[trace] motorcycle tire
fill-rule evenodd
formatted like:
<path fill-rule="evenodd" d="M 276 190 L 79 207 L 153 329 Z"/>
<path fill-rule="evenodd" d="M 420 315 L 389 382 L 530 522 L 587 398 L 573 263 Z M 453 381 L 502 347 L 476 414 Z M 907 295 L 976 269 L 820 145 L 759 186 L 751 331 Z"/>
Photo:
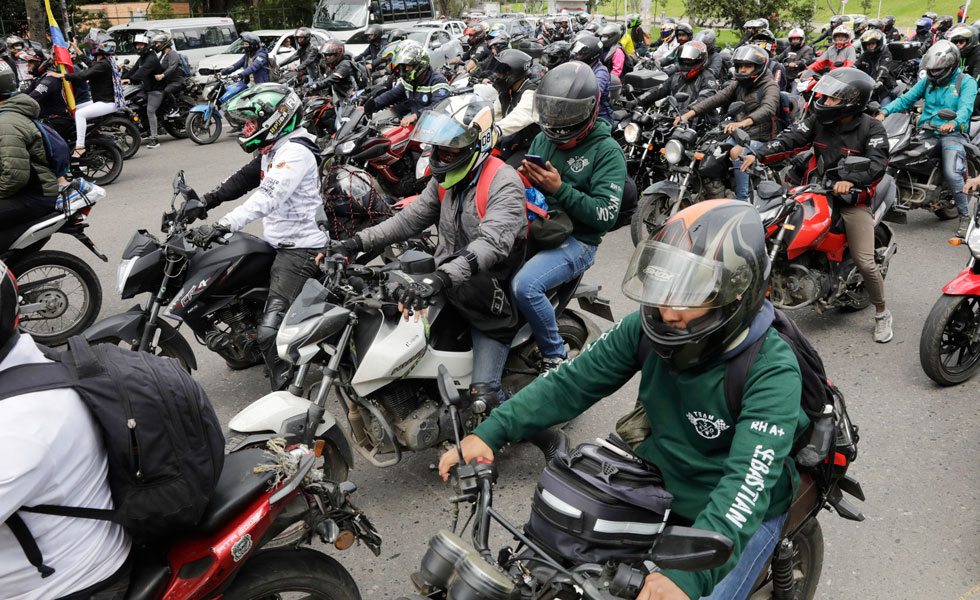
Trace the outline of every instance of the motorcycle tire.
<path fill-rule="evenodd" d="M 951 386 L 965 382 L 975 375 L 980 367 L 980 297 L 972 295 L 966 296 L 943 295 L 935 303 L 926 320 L 920 338 L 919 355 L 922 368 L 928 377 L 942 386 Z M 949 364 L 955 356 L 956 364 Z"/>
<path fill-rule="evenodd" d="M 20 314 L 20 329 L 31 335 L 36 342 L 48 346 L 56 346 L 66 343 L 69 338 L 82 332 L 94 323 L 101 309 L 102 299 L 102 288 L 97 275 L 89 265 L 79 258 L 69 253 L 51 250 L 45 250 L 28 255 L 26 259 L 9 266 L 17 278 L 24 304 L 45 300 L 52 307 L 38 313 Z M 31 271 L 41 270 L 35 279 L 45 279 L 54 275 L 51 269 L 59 269 L 75 279 L 83 297 L 77 316 L 59 328 L 54 329 L 47 327 L 55 325 L 51 322 L 67 313 L 73 307 L 63 287 L 67 278 L 45 284 L 37 288 L 31 288 Z M 31 318 L 35 314 L 40 314 L 42 318 Z M 38 323 L 38 328 L 33 327 L 33 323 Z"/>
<path fill-rule="evenodd" d="M 91 181 L 100 186 L 105 186 L 114 182 L 122 172 L 124 159 L 122 151 L 118 145 L 110 138 L 99 136 L 86 139 L 86 150 L 83 156 L 71 159 L 71 173 L 74 178 L 82 178 Z"/>
<path fill-rule="evenodd" d="M 166 132 L 173 137 L 179 139 L 185 139 L 190 136 L 186 127 L 186 120 L 179 122 L 161 119 L 160 122 Z"/>
<path fill-rule="evenodd" d="M 295 592 L 304 598 L 312 600 L 362 600 L 358 588 L 350 573 L 336 560 L 320 552 L 308 548 L 294 549 L 284 548 L 264 551 L 248 556 L 243 567 L 222 595 L 223 600 L 260 600 L 283 597 L 289 592 Z"/>
<path fill-rule="evenodd" d="M 819 522 L 815 517 L 808 521 L 792 539 L 794 546 L 794 586 L 792 600 L 811 600 L 815 595 L 822 569 L 824 554 L 824 543 L 822 531 Z M 750 594 L 749 600 L 770 600 L 773 596 L 771 573 L 761 586 Z"/>
<path fill-rule="evenodd" d="M 190 366 L 177 350 L 177 346 L 165 340 L 161 339 L 157 344 L 155 355 L 158 356 L 172 358 L 178 361 L 183 369 L 190 374 L 192 370 Z M 131 348 L 129 342 L 117 337 L 105 337 L 88 341 L 91 345 L 98 344 L 109 344 L 123 346 L 127 348 Z"/>
<path fill-rule="evenodd" d="M 504 369 L 501 386 L 505 393 L 515 394 L 533 381 L 538 375 L 536 368 L 540 355 L 537 345 L 533 339 L 512 350 Z M 563 313 L 557 320 L 558 332 L 567 348 L 567 357 L 571 359 L 579 355 L 585 348 L 589 341 L 589 331 L 579 319 Z"/>
<path fill-rule="evenodd" d="M 132 120 L 119 117 L 113 117 L 102 122 L 99 128 L 102 133 L 113 139 L 119 147 L 122 153 L 123 159 L 129 159 L 136 155 L 140 147 L 142 138 L 139 127 Z"/>
<path fill-rule="evenodd" d="M 335 482 L 342 482 L 347 480 L 350 468 L 334 441 L 326 438 L 317 438 L 317 442 L 323 440 L 324 444 L 319 460 L 324 461 L 315 468 L 321 469 L 325 480 Z M 226 445 L 225 449 L 226 453 L 237 448 L 240 443 L 250 435 L 232 430 L 228 430 L 225 434 Z M 247 446 L 265 449 L 265 441 L 257 444 L 250 444 Z"/>
<path fill-rule="evenodd" d="M 663 194 L 648 194 L 641 197 L 637 205 L 630 224 L 631 237 L 635 247 L 642 241 L 649 239 L 652 232 L 665 222 L 670 216 L 671 197 Z"/>
<path fill-rule="evenodd" d="M 941 208 L 935 210 L 934 213 L 940 220 L 950 220 L 955 218 L 959 216 L 958 210 L 954 202 L 951 206 L 945 206 Z"/>
<path fill-rule="evenodd" d="M 185 127 L 189 137 L 192 141 L 200 145 L 205 145 L 213 143 L 219 138 L 222 131 L 222 120 L 214 111 L 206 121 L 202 112 L 190 112 L 187 117 Z"/>

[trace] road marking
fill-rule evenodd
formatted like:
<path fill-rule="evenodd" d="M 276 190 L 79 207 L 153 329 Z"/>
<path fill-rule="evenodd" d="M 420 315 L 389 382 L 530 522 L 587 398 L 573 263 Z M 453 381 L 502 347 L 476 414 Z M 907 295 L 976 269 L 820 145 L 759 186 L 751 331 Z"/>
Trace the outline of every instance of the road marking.
<path fill-rule="evenodd" d="M 966 593 L 959 598 L 959 600 L 966 600 L 967 598 L 980 596 L 980 583 L 974 587 Z"/>

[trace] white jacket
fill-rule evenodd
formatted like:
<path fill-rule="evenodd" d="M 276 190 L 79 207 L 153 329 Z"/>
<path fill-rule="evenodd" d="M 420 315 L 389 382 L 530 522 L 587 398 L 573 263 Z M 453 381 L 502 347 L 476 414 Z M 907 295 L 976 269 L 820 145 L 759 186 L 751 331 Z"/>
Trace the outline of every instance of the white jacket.
<path fill-rule="evenodd" d="M 663 58 L 670 54 L 673 50 L 677 48 L 679 44 L 676 40 L 676 35 L 668 42 L 666 42 L 659 46 L 652 55 L 654 59 L 658 59 Z"/>
<path fill-rule="evenodd" d="M 500 127 L 502 136 L 505 137 L 519 132 L 529 126 L 536 124 L 533 113 L 533 108 L 534 90 L 529 90 L 523 93 L 519 102 L 506 117 L 502 117 L 501 106 L 499 100 L 495 103 L 495 118 L 496 124 Z"/>

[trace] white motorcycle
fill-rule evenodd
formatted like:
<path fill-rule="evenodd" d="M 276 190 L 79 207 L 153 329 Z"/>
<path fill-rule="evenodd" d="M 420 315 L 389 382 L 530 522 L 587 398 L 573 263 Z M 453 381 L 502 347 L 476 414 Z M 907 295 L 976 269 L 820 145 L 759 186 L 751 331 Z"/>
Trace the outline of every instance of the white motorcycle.
<path fill-rule="evenodd" d="M 453 423 L 449 411 L 440 400 L 436 385 L 439 365 L 446 365 L 457 389 L 468 389 L 474 365 L 469 325 L 440 294 L 422 319 L 404 319 L 391 295 L 397 287 L 436 270 L 433 257 L 418 251 L 408 251 L 396 261 L 382 267 L 336 266 L 326 285 L 310 279 L 290 308 L 277 334 L 278 355 L 298 368 L 288 391 L 273 392 L 252 403 L 230 421 L 231 436 L 246 436 L 274 432 L 294 434 L 304 431 L 311 445 L 328 434 L 334 421 L 325 408 L 328 392 L 335 387 L 349 423 L 346 432 L 352 446 L 373 465 L 385 468 L 399 463 L 404 451 L 420 451 L 453 439 Z M 598 286 L 581 286 L 577 279 L 558 287 L 551 295 L 558 317 L 559 331 L 568 347 L 569 357 L 579 354 L 600 332 L 590 319 L 566 306 L 575 297 L 583 309 L 612 321 L 608 302 L 598 297 Z M 525 323 L 512 341 L 502 383 L 503 392 L 515 392 L 536 378 L 538 351 L 529 326 Z M 484 418 L 489 408 L 483 400 L 465 397 L 460 413 L 465 430 L 470 431 Z M 312 364 L 324 364 L 322 380 L 317 384 L 313 403 L 302 397 L 304 380 Z"/>

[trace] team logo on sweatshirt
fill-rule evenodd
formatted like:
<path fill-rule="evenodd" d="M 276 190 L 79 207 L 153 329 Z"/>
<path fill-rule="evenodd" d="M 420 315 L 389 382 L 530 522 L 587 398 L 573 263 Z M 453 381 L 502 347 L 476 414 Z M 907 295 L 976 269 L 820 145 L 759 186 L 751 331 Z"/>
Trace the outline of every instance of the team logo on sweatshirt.
<path fill-rule="evenodd" d="M 568 159 L 567 163 L 570 169 L 574 173 L 579 173 L 583 171 L 590 163 L 587 157 L 580 156 L 576 156 Z"/>
<path fill-rule="evenodd" d="M 714 415 L 706 414 L 699 411 L 689 412 L 685 415 L 694 426 L 698 434 L 707 439 L 713 439 L 718 437 L 722 431 L 726 430 L 730 427 L 723 419 L 714 417 Z"/>

